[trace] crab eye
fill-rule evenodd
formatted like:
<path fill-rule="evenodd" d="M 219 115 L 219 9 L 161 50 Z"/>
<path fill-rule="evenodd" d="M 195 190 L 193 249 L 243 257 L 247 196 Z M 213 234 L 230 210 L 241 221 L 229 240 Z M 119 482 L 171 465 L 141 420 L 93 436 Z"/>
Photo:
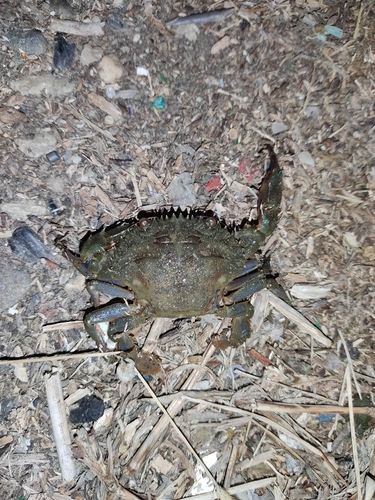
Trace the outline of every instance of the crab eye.
<path fill-rule="evenodd" d="M 214 217 L 209 217 L 208 216 L 207 221 L 208 226 L 212 228 L 216 226 L 217 224 L 217 219 Z"/>
<path fill-rule="evenodd" d="M 149 225 L 149 220 L 146 218 L 141 218 L 138 222 L 139 227 L 142 229 L 146 230 Z"/>

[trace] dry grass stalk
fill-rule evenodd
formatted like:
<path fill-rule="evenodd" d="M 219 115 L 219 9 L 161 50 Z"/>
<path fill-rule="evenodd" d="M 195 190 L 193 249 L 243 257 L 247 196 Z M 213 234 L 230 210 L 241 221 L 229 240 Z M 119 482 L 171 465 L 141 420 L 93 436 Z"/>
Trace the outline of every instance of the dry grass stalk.
<path fill-rule="evenodd" d="M 269 477 L 262 479 L 253 481 L 239 485 L 229 488 L 228 492 L 232 495 L 236 495 L 237 494 L 255 490 L 259 488 L 265 488 L 275 483 L 277 477 Z M 192 497 L 184 497 L 184 500 L 215 500 L 220 497 L 214 491 L 213 492 L 195 495 Z"/>
<path fill-rule="evenodd" d="M 349 416 L 350 426 L 352 445 L 354 466 L 357 486 L 357 500 L 362 500 L 362 486 L 361 479 L 360 466 L 358 456 L 358 449 L 356 435 L 356 429 L 354 417 L 354 411 L 352 395 L 351 376 L 351 371 L 349 366 L 347 366 L 345 374 L 345 378 L 349 411 Z"/>
<path fill-rule="evenodd" d="M 297 326 L 310 335 L 316 340 L 328 348 L 332 345 L 332 341 L 325 336 L 320 330 L 307 320 L 304 316 L 268 290 L 265 289 L 254 295 L 261 294 L 266 296 L 271 306 L 275 307 L 278 310 L 289 319 L 294 322 Z"/>
<path fill-rule="evenodd" d="M 140 447 L 137 452 L 133 457 L 129 465 L 130 472 L 138 469 L 147 455 L 162 439 L 165 431 L 169 424 L 169 420 L 164 415 L 154 427 L 152 431 Z M 173 417 L 179 412 L 183 405 L 184 401 L 182 398 L 178 398 L 170 404 L 167 410 L 169 415 Z M 183 386 L 184 390 L 192 389 L 200 376 L 200 371 L 194 369 Z M 212 345 L 207 348 L 202 360 L 202 365 L 206 365 L 213 354 L 216 348 Z"/>
<path fill-rule="evenodd" d="M 114 142 L 116 142 L 116 138 L 109 132 L 108 131 L 101 128 L 85 117 L 75 109 L 73 105 L 68 105 L 69 108 L 78 119 L 81 120 L 87 125 L 93 129 L 109 139 Z"/>
<path fill-rule="evenodd" d="M 234 413 L 246 415 L 250 418 L 264 423 L 289 436 L 305 448 L 305 450 L 312 453 L 322 459 L 325 463 L 336 475 L 343 483 L 346 483 L 342 476 L 328 460 L 322 450 L 325 449 L 321 446 L 319 447 L 323 449 L 319 449 L 312 445 L 307 441 L 299 436 L 288 428 L 281 424 L 272 420 L 269 418 L 262 415 L 238 408 L 214 403 L 206 403 L 205 401 L 191 398 L 185 398 L 190 401 L 197 402 L 211 406 Z"/>
<path fill-rule="evenodd" d="M 0 359 L 0 366 L 12 364 L 13 365 L 32 363 L 49 362 L 47 361 L 53 362 L 61 360 L 78 359 L 83 359 L 108 356 L 119 355 L 123 355 L 123 351 L 117 351 L 99 352 L 95 351 L 93 352 L 86 352 L 70 353 L 47 355 L 42 355 L 29 357 L 19 358 L 10 358 Z"/>
<path fill-rule="evenodd" d="M 361 398 L 361 390 L 359 385 L 356 379 L 353 364 L 349 350 L 346 342 L 341 331 L 339 330 L 338 330 L 342 344 L 344 348 L 346 356 L 346 360 L 348 364 L 347 368 L 349 369 L 352 378 L 354 383 L 359 397 Z"/>
<path fill-rule="evenodd" d="M 225 491 L 225 485 L 223 489 L 216 481 L 214 477 L 199 455 L 182 432 L 164 407 L 160 402 L 156 395 L 139 371 L 135 367 L 135 370 L 142 383 L 169 422 L 177 433 L 179 437 L 190 451 L 210 479 L 214 486 L 219 498 L 224 500 L 227 499 L 229 500 L 233 498 Z"/>

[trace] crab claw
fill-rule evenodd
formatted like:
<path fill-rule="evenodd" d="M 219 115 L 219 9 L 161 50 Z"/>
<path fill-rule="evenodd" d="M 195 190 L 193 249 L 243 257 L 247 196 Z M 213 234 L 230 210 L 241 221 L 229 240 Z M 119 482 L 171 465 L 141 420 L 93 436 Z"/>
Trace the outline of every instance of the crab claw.
<path fill-rule="evenodd" d="M 270 161 L 264 178 L 260 187 L 257 207 L 258 219 L 256 226 L 248 226 L 238 230 L 235 235 L 243 249 L 247 259 L 250 259 L 269 235 L 273 232 L 277 225 L 282 195 L 282 171 L 278 163 L 276 155 L 271 147 L 268 146 L 270 154 Z"/>

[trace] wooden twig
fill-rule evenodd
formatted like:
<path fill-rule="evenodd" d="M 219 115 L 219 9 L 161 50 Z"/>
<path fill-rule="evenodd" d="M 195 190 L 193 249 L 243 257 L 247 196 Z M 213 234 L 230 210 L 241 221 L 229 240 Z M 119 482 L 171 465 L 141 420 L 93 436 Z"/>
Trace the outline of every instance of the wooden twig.
<path fill-rule="evenodd" d="M 60 375 L 57 370 L 51 374 L 46 374 L 44 378 L 48 405 L 51 420 L 52 428 L 60 466 L 61 474 L 64 481 L 72 481 L 76 475 L 76 468 L 72 453 L 70 436 L 66 414 L 66 410 L 62 390 Z"/>
<path fill-rule="evenodd" d="M 66 20 L 62 20 L 53 18 L 50 25 L 50 32 L 58 32 L 70 34 L 80 36 L 103 36 L 104 32 L 102 28 L 103 23 L 97 22 L 86 23 Z"/>

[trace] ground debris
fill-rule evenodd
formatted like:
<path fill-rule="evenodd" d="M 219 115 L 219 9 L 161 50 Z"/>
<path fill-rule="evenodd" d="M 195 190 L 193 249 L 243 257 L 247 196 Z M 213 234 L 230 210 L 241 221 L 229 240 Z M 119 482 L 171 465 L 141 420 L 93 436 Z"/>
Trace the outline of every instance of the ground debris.
<path fill-rule="evenodd" d="M 122 355 L 98 353 L 82 326 L 83 313 L 89 306 L 89 298 L 75 269 L 61 257 L 62 265 L 54 268 L 39 260 L 18 263 L 5 243 L 17 226 L 28 225 L 50 249 L 56 242 L 79 252 L 79 243 L 87 233 L 136 215 L 141 210 L 156 210 L 174 203 L 210 210 L 233 225 L 255 215 L 259 183 L 268 166 L 264 145 L 272 143 L 284 171 L 282 211 L 277 230 L 257 258 L 270 257 L 270 268 L 291 296 L 290 305 L 266 292 L 254 298 L 253 336 L 240 348 L 217 351 L 210 343 L 216 334 L 231 327 L 230 320 L 208 316 L 143 325 L 132 333 L 139 344 L 150 342 L 164 369 L 147 382 L 199 455 L 211 461 L 211 469 L 220 485 L 233 495 L 261 498 L 300 498 L 370 499 L 374 488 L 374 401 L 375 265 L 374 220 L 375 209 L 373 48 L 375 36 L 372 2 L 349 2 L 342 8 L 315 0 L 303 1 L 222 3 L 228 10 L 202 13 L 202 3 L 194 0 L 186 8 L 175 2 L 81 2 L 10 2 L 0 4 L 4 34 L 16 29 L 18 39 L 4 36 L 2 52 L 1 164 L 1 231 L 3 274 L 0 351 L 3 358 L 20 356 L 18 370 L 1 362 L 0 401 L 0 461 L 2 497 L 89 498 L 189 498 L 210 487 L 209 480 Z M 105 410 L 100 420 L 68 425 L 79 478 L 69 486 L 62 481 L 44 388 L 43 374 L 54 365 L 60 370 L 63 409 L 82 390 L 103 402 Z M 64 36 L 77 47 L 73 65 L 55 71 L 53 64 L 54 36 Z M 44 155 L 56 150 L 60 160 L 51 165 Z M 177 23 L 199 22 L 175 27 L 167 20 L 177 18 Z M 366 406 L 356 406 L 360 393 Z"/>

